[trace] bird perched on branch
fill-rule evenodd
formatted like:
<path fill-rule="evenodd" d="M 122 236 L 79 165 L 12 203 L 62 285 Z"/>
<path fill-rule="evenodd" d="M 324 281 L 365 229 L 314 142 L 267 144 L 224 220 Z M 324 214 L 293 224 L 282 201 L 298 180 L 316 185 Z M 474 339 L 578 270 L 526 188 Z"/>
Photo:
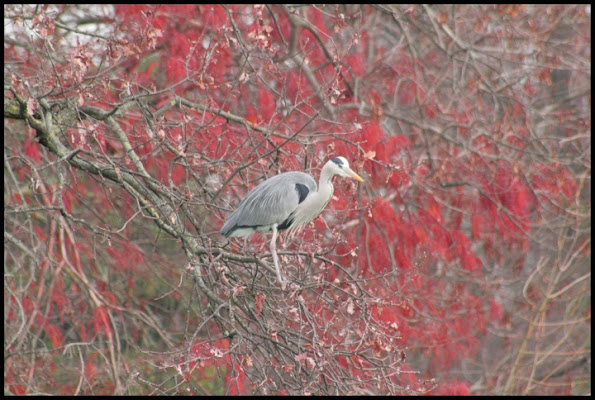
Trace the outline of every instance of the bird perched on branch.
<path fill-rule="evenodd" d="M 278 231 L 288 229 L 292 231 L 303 227 L 318 216 L 326 206 L 332 197 L 333 191 L 332 176 L 338 175 L 355 179 L 360 182 L 364 182 L 362 178 L 350 169 L 348 161 L 343 157 L 336 157 L 329 160 L 322 168 L 318 188 L 314 179 L 308 174 L 297 171 L 293 171 L 280 174 L 268 179 L 252 189 L 240 203 L 238 207 L 229 217 L 221 229 L 221 234 L 226 237 L 247 237 L 256 232 L 273 232 L 270 246 L 278 280 L 284 286 L 285 282 L 279 266 L 278 257 L 276 253 L 276 243 Z"/>

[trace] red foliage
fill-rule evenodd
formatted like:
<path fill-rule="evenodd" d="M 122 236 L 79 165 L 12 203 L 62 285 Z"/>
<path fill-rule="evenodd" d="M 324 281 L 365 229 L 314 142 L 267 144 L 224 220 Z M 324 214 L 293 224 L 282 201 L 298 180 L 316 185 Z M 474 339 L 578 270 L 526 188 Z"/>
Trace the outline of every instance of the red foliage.
<path fill-rule="evenodd" d="M 194 341 L 190 347 L 190 358 L 187 360 L 185 355 L 181 356 L 178 365 L 186 381 L 212 381 L 217 380 L 221 373 L 225 376 L 225 381 L 226 393 L 230 395 L 241 395 L 246 394 L 245 380 L 246 380 L 245 372 L 240 364 L 236 362 L 232 362 L 229 352 L 229 341 L 224 339 L 213 341 Z"/>
<path fill-rule="evenodd" d="M 258 93 L 258 98 L 259 110 L 262 120 L 262 122 L 267 123 L 271 120 L 274 114 L 275 110 L 275 104 L 273 96 L 271 92 L 267 90 L 260 90 Z"/>
<path fill-rule="evenodd" d="M 57 6 L 7 8 L 5 97 L 17 111 L 5 109 L 6 191 L 5 229 L 7 322 L 17 331 L 23 325 L 53 350 L 76 341 L 88 342 L 94 353 L 85 355 L 83 376 L 91 388 L 119 386 L 104 375 L 101 343 L 120 340 L 166 347 L 170 332 L 155 334 L 166 323 L 173 336 L 195 332 L 177 367 L 185 381 L 225 381 L 225 394 L 272 393 L 327 388 L 341 372 L 360 381 L 348 387 L 365 392 L 396 393 L 386 382 L 422 391 L 427 389 L 421 377 L 448 377 L 464 359 L 474 359 L 493 324 L 522 320 L 508 310 L 541 299 L 537 284 L 518 291 L 519 280 L 530 276 L 539 246 L 545 248 L 544 259 L 565 246 L 546 242 L 553 236 L 562 243 L 566 234 L 590 232 L 581 219 L 591 211 L 584 191 L 590 181 L 590 158 L 581 147 L 590 147 L 590 122 L 584 93 L 589 55 L 585 10 L 555 6 L 540 12 L 510 6 L 455 8 L 413 6 L 121 4 L 105 15 L 90 15 L 82 21 L 97 28 L 95 32 L 79 29 L 80 17 L 96 10 Z M 219 243 L 222 216 L 255 184 L 283 170 L 307 170 L 314 173 L 335 155 L 345 156 L 366 181 L 362 184 L 334 177 L 334 196 L 323 214 L 283 251 L 283 268 L 292 279 L 285 291 L 271 285 L 261 267 L 251 276 L 254 262 L 269 263 L 264 237 L 251 237 L 247 247 Z M 16 377 L 32 375 L 43 356 L 36 356 L 21 370 L 8 366 L 5 381 L 9 393 L 31 393 Z M 430 394 L 469 395 L 467 382 L 443 379 Z M 277 368 L 278 376 L 253 381 L 247 354 L 258 354 L 261 368 Z M 165 261 L 195 267 L 179 270 L 180 283 L 154 266 Z M 63 122 L 62 109 L 76 111 L 74 121 L 46 136 L 36 121 L 50 127 Z M 508 290 L 517 297 L 503 300 L 500 282 L 513 282 Z M 12 340 L 17 352 L 35 341 Z M 47 143 L 56 139 L 69 155 Z M 590 250 L 572 248 L 572 257 Z M 294 380 L 283 388 L 282 376 Z M 144 223 L 160 229 L 157 236 Z M 185 318 L 172 317 L 186 309 Z"/>
<path fill-rule="evenodd" d="M 44 324 L 44 329 L 46 333 L 50 338 L 54 349 L 55 349 L 63 345 L 63 337 L 62 332 L 59 327 L 49 324 Z"/>
<path fill-rule="evenodd" d="M 427 394 L 433 395 L 442 396 L 467 396 L 471 394 L 470 389 L 468 383 L 456 381 L 452 382 L 440 383 L 436 389 Z"/>
<path fill-rule="evenodd" d="M 94 330 L 97 335 L 101 335 L 102 331 L 106 335 L 108 340 L 111 340 L 113 333 L 107 307 L 103 306 L 99 306 L 94 309 L 93 322 Z"/>
<path fill-rule="evenodd" d="M 266 298 L 266 295 L 261 293 L 256 293 L 255 298 L 255 307 L 257 311 L 257 314 L 260 314 L 262 310 L 263 305 Z"/>
<path fill-rule="evenodd" d="M 384 134 L 381 130 L 383 136 L 377 135 L 378 139 L 375 143 L 375 159 L 381 163 L 368 163 L 365 165 L 370 171 L 375 185 L 387 185 L 397 189 L 402 185 L 409 182 L 408 172 L 409 164 L 404 156 L 406 153 L 410 144 L 409 139 L 402 135 L 395 135 L 384 139 Z"/>
<path fill-rule="evenodd" d="M 98 356 L 99 352 L 95 351 L 91 356 L 86 359 L 85 364 L 85 377 L 88 381 L 92 383 L 94 382 L 96 377 L 97 377 L 97 369 L 93 363 L 93 360 Z"/>
<path fill-rule="evenodd" d="M 39 146 L 35 141 L 28 137 L 25 141 L 23 150 L 24 154 L 28 157 L 38 165 L 40 165 L 41 161 L 41 156 L 39 150 Z"/>
<path fill-rule="evenodd" d="M 363 141 L 361 145 L 364 151 L 375 150 L 379 141 L 384 139 L 385 135 L 383 131 L 376 122 L 372 121 L 365 124 L 362 128 L 361 133 L 360 133 Z"/>

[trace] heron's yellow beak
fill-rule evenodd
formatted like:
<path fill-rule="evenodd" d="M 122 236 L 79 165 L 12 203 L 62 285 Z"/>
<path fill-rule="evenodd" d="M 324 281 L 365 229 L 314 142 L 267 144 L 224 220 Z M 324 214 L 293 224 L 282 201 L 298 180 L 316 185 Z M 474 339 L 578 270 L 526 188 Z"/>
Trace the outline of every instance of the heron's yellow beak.
<path fill-rule="evenodd" d="M 364 182 L 364 180 L 357 174 L 353 171 L 354 170 L 349 169 L 347 171 L 350 176 L 354 179 L 360 182 Z"/>

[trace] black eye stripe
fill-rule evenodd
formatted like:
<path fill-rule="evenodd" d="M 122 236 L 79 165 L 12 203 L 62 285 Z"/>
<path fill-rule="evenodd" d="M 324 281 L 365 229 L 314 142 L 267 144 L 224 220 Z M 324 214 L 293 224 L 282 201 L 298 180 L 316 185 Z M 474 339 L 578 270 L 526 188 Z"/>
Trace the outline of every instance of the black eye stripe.
<path fill-rule="evenodd" d="M 339 166 L 342 167 L 344 163 L 343 162 L 339 157 L 336 157 L 330 160 L 332 161 Z"/>

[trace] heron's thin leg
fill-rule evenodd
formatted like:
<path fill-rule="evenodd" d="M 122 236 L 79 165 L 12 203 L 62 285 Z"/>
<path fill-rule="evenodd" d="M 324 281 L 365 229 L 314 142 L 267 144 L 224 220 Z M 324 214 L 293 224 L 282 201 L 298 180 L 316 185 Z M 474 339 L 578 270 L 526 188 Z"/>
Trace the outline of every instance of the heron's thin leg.
<path fill-rule="evenodd" d="M 277 227 L 275 224 L 273 227 L 273 234 L 270 247 L 278 279 L 281 284 L 284 285 L 285 283 L 283 276 L 280 269 L 278 257 L 276 251 L 276 243 L 278 231 L 277 232 Z"/>

